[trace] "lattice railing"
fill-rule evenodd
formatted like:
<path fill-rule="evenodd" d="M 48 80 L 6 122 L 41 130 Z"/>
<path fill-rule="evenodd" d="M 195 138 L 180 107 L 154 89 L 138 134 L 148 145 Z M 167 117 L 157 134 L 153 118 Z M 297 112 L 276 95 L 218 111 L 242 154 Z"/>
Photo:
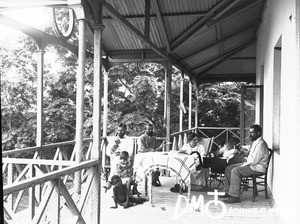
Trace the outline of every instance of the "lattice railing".
<path fill-rule="evenodd" d="M 83 152 L 82 163 L 75 162 L 75 141 L 51 144 L 40 147 L 34 147 L 23 149 L 19 149 L 8 151 L 2 153 L 2 169 L 4 182 L 3 195 L 3 203 L 5 223 L 90 223 L 92 215 L 87 213 L 92 212 L 91 206 L 94 196 L 91 197 L 91 192 L 100 191 L 100 185 L 96 186 L 95 183 L 100 181 L 101 166 L 101 159 L 91 160 L 92 139 L 85 139 Z M 74 191 L 74 175 L 79 172 L 81 175 L 81 192 Z"/>
<path fill-rule="evenodd" d="M 214 147 L 215 147 L 219 148 L 221 144 L 227 141 L 231 138 L 235 138 L 238 147 L 240 140 L 240 128 L 238 127 L 197 127 L 199 128 L 194 128 L 182 131 L 183 132 L 177 132 L 172 134 L 172 141 L 173 145 L 172 148 L 173 150 L 177 150 L 182 147 L 183 144 L 187 142 L 187 136 L 189 132 L 196 132 L 201 136 L 205 138 L 210 138 L 214 137 L 214 143 L 213 141 Z"/>

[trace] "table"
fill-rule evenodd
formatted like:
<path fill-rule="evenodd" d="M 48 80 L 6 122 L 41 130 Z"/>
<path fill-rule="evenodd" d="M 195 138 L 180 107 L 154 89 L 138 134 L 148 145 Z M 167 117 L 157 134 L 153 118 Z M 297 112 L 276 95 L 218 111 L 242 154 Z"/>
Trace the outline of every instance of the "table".
<path fill-rule="evenodd" d="M 152 188 L 151 177 L 152 173 L 156 168 L 163 169 L 170 171 L 170 175 L 176 175 L 180 182 L 180 185 L 186 184 L 188 187 L 188 198 L 190 197 L 190 193 L 191 185 L 190 176 L 192 172 L 196 170 L 196 167 L 199 163 L 199 159 L 196 154 L 192 154 L 192 155 L 175 152 L 149 152 L 145 153 L 140 153 L 135 155 L 133 168 L 135 173 L 137 182 L 141 181 L 145 178 L 145 186 L 146 184 L 145 190 L 147 195 L 147 190 L 149 190 L 149 200 L 151 204 L 153 204 L 152 197 Z M 147 184 L 147 179 L 150 181 Z"/>

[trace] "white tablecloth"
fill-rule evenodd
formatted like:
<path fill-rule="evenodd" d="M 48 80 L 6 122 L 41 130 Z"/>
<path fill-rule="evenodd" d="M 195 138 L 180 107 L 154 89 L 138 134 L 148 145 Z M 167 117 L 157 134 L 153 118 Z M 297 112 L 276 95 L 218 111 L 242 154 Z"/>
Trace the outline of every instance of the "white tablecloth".
<path fill-rule="evenodd" d="M 195 171 L 197 164 L 199 164 L 199 157 L 195 154 L 190 155 L 174 152 L 148 152 L 146 153 L 140 153 L 135 156 L 134 161 L 134 165 L 133 167 L 136 174 L 136 181 L 140 181 L 144 179 L 146 175 L 158 168 L 162 169 L 166 169 L 170 171 L 171 175 L 175 175 L 182 181 L 186 183 L 190 180 L 190 176 L 191 172 Z"/>

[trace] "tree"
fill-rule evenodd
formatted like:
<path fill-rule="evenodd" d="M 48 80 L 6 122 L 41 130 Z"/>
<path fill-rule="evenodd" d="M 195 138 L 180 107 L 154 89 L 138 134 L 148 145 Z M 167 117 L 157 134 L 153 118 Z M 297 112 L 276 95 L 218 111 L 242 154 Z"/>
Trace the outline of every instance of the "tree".
<path fill-rule="evenodd" d="M 113 132 L 119 122 L 123 122 L 127 124 L 131 135 L 140 135 L 144 130 L 144 123 L 149 122 L 156 126 L 159 131 L 163 128 L 163 99 L 162 90 L 164 70 L 161 65 L 152 63 L 133 63 L 131 64 L 124 64 L 113 67 L 109 73 L 109 106 L 110 110 L 109 115 L 109 122 L 108 133 Z"/>
<path fill-rule="evenodd" d="M 165 68 L 161 65 L 153 63 L 132 63 L 115 66 L 109 71 L 109 93 L 108 134 L 112 134 L 116 129 L 118 123 L 123 122 L 127 124 L 131 136 L 139 136 L 144 130 L 144 123 L 149 122 L 156 126 L 158 136 L 165 136 L 164 105 Z M 1 45 L 1 75 L 2 79 L 1 86 L 1 112 L 3 140 L 2 149 L 5 150 L 35 145 L 36 131 L 36 65 L 35 57 L 36 46 L 30 38 L 22 36 L 15 47 Z M 76 113 L 76 76 L 77 58 L 65 49 L 58 46 L 48 46 L 45 50 L 44 85 L 44 142 L 49 143 L 73 140 L 75 135 Z M 240 110 L 240 91 L 241 85 L 237 83 L 221 83 L 217 84 L 207 83 L 199 86 L 197 90 L 199 95 L 198 100 L 199 104 L 198 109 L 199 124 L 207 126 L 238 126 Z M 91 58 L 86 61 L 84 129 L 84 137 L 91 137 L 93 121 L 93 62 Z M 171 132 L 178 131 L 180 87 L 181 75 L 178 70 L 173 68 L 171 91 Z M 188 105 L 189 79 L 184 77 L 184 104 Z M 186 113 L 184 119 L 185 129 L 187 128 L 188 118 Z M 193 100 L 194 104 L 196 100 L 194 96 Z"/>
<path fill-rule="evenodd" d="M 1 119 L 2 141 L 2 147 L 4 150 L 16 147 L 33 146 L 35 141 L 35 133 L 36 123 L 34 119 L 34 113 L 36 101 L 36 96 L 35 84 L 36 78 L 35 76 L 36 64 L 32 57 L 32 52 L 36 49 L 33 41 L 25 36 L 19 36 L 19 45 L 14 45 L 14 47 L 5 45 L 0 46 L 1 56 L 2 60 L 0 61 L 1 71 Z"/>
<path fill-rule="evenodd" d="M 220 83 L 214 84 L 209 83 L 200 85 L 198 89 L 198 111 L 199 123 L 205 126 L 214 127 L 238 127 L 240 122 L 240 99 L 241 83 Z"/>

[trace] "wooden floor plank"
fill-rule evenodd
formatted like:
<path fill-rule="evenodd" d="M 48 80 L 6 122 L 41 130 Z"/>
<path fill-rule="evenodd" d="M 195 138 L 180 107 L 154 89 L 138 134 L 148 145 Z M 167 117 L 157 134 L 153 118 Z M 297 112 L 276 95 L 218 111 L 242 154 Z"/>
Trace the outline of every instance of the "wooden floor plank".
<path fill-rule="evenodd" d="M 200 211 L 193 211 L 186 213 L 179 217 L 175 218 L 175 207 L 179 194 L 170 192 L 170 188 L 175 185 L 175 178 L 169 177 L 160 177 L 162 187 L 153 187 L 154 199 L 154 206 L 152 207 L 149 202 L 131 207 L 127 209 L 120 207 L 117 209 L 112 209 L 109 207 L 113 205 L 112 190 L 110 190 L 106 193 L 103 191 L 101 199 L 101 223 L 105 224 L 116 223 L 122 221 L 122 224 L 135 224 L 133 223 L 144 224 L 152 223 L 161 224 L 183 224 L 187 223 L 192 224 L 197 224 L 206 222 L 211 223 L 233 224 L 236 223 L 250 224 L 255 223 L 266 224 L 270 223 L 275 224 L 280 223 L 278 215 L 273 207 L 272 199 L 265 199 L 263 192 L 260 192 L 255 202 L 251 202 L 252 192 L 250 189 L 242 194 L 241 198 L 242 202 L 228 205 L 226 203 L 226 213 L 220 219 L 220 213 L 222 210 L 220 206 L 214 207 L 210 207 L 209 212 L 216 212 L 216 214 L 211 213 L 210 216 Z M 200 194 L 204 196 L 204 202 L 206 203 L 211 200 L 213 200 L 213 196 L 207 195 L 207 192 L 202 192 L 192 191 L 191 195 L 198 198 Z M 138 190 L 143 193 L 143 184 L 140 184 Z M 185 203 L 180 207 L 182 212 L 185 208 Z M 183 194 L 183 196 L 187 196 L 187 194 Z"/>

